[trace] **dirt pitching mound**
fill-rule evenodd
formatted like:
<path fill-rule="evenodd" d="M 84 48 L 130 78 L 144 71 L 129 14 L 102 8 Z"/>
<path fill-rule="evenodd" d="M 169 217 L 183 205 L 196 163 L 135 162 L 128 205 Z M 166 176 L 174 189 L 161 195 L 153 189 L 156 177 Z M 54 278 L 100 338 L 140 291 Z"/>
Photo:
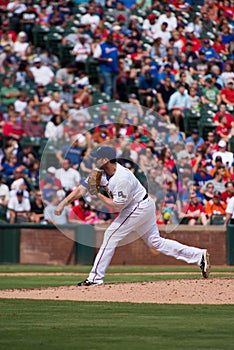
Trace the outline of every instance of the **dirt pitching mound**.
<path fill-rule="evenodd" d="M 207 280 L 201 279 L 177 280 L 134 283 L 109 284 L 89 287 L 78 287 L 74 286 L 64 287 L 48 288 L 34 289 L 4 290 L 0 291 L 0 298 L 33 299 L 60 300 L 85 301 L 129 302 L 140 303 L 154 303 L 177 304 L 234 304 L 234 279 L 226 278 L 216 278 Z"/>

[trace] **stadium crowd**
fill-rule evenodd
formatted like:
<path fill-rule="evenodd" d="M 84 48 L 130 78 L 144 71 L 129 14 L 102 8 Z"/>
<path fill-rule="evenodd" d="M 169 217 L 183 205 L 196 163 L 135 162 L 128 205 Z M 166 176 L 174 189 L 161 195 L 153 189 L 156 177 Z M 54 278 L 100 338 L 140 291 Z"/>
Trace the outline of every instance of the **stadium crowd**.
<path fill-rule="evenodd" d="M 0 220 L 12 223 L 28 222 L 64 224 L 70 222 L 101 223 L 111 221 L 115 214 L 100 202 L 91 203 L 88 198 L 77 201 L 59 217 L 55 217 L 53 212 L 57 203 L 89 174 L 94 165 L 89 155 L 91 149 L 106 141 L 116 148 L 119 161 L 131 170 L 147 188 L 149 193 L 155 200 L 158 224 L 177 223 L 182 222 L 190 225 L 225 224 L 234 217 L 234 6 L 233 0 L 177 0 L 159 1 L 147 0 L 45 1 L 2 0 L 0 4 L 0 208 Z M 43 150 L 47 154 L 42 160 Z M 43 166 L 39 175 L 40 162 Z"/>

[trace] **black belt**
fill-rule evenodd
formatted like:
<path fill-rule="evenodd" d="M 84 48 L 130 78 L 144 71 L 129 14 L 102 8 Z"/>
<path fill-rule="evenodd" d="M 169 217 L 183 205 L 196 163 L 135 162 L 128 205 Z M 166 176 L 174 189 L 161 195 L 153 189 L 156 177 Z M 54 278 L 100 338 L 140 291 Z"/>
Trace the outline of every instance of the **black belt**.
<path fill-rule="evenodd" d="M 148 193 L 146 193 L 143 199 L 142 200 L 142 201 L 148 198 Z"/>

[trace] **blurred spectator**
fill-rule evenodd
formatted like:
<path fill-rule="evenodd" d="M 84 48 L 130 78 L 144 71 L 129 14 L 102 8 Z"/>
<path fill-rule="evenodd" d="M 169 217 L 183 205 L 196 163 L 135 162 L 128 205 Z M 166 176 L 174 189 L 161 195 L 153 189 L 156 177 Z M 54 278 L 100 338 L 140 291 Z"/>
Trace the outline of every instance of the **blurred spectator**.
<path fill-rule="evenodd" d="M 214 174 L 217 170 L 221 169 L 224 174 L 224 182 L 228 181 L 230 177 L 230 173 L 228 169 L 225 166 L 222 161 L 222 157 L 220 156 L 216 156 L 215 160 L 215 164 L 214 164 L 215 166 L 208 172 L 212 175 L 210 176 L 214 176 Z"/>
<path fill-rule="evenodd" d="M 145 106 L 150 107 L 152 103 L 156 97 L 157 91 L 156 93 L 157 78 L 154 77 L 151 72 L 150 67 L 151 66 L 145 66 L 142 68 L 142 72 L 139 78 L 139 94 L 142 95 L 142 101 Z"/>
<path fill-rule="evenodd" d="M 53 48 L 47 48 L 41 55 L 40 53 L 40 58 L 43 65 L 48 66 L 52 71 L 56 71 L 60 66 L 59 60 L 57 56 L 53 54 L 52 49 Z"/>
<path fill-rule="evenodd" d="M 29 144 L 25 144 L 23 148 L 18 152 L 17 156 L 18 164 L 22 165 L 27 168 L 29 168 L 29 166 L 33 164 L 33 163 L 37 158 L 37 156 L 34 150 L 33 151 L 33 146 Z"/>
<path fill-rule="evenodd" d="M 203 206 L 198 200 L 197 196 L 195 192 L 190 193 L 190 202 L 184 206 L 181 210 L 180 219 L 184 219 L 187 218 L 188 220 L 188 224 L 192 226 L 196 224 L 198 224 L 207 225 L 207 221 L 205 213 L 205 210 Z"/>
<path fill-rule="evenodd" d="M 226 151 L 226 148 L 227 144 L 224 140 L 220 140 L 218 143 L 218 151 L 213 153 L 213 160 L 215 160 L 217 156 L 220 156 L 222 159 L 223 164 L 229 169 L 233 162 L 233 153 L 228 151 Z"/>
<path fill-rule="evenodd" d="M 229 62 L 228 62 L 224 64 L 224 68 L 222 74 L 221 72 L 221 76 L 225 81 L 226 84 L 229 80 L 230 82 L 230 83 L 234 81 L 234 73 L 233 64 Z"/>
<path fill-rule="evenodd" d="M 221 172 L 219 168 L 214 174 L 214 178 L 211 180 L 206 180 L 208 181 L 214 185 L 214 190 L 220 192 L 220 193 L 224 192 L 225 188 L 225 183 L 224 185 L 223 179 L 224 175 L 222 171 Z M 206 188 L 206 184 L 205 182 L 201 189 L 201 191 L 203 194 Z"/>
<path fill-rule="evenodd" d="M 30 212 L 31 208 L 29 199 L 25 197 L 24 196 L 24 191 L 22 190 L 17 190 L 16 194 L 10 197 L 8 204 L 8 213 L 9 223 L 12 224 L 14 223 L 29 222 Z"/>
<path fill-rule="evenodd" d="M 229 223 L 233 225 L 234 223 L 234 197 L 232 197 L 229 202 L 226 209 L 226 219 L 224 224 L 227 225 Z"/>
<path fill-rule="evenodd" d="M 24 128 L 26 135 L 26 136 L 35 137 L 42 137 L 44 136 L 44 132 L 43 127 L 40 123 L 40 118 L 39 114 L 32 114 L 30 118 L 24 124 Z"/>
<path fill-rule="evenodd" d="M 223 201 L 228 204 L 230 200 L 234 195 L 234 185 L 232 181 L 229 181 L 225 183 L 225 191 L 221 193 L 221 195 L 222 201 Z"/>
<path fill-rule="evenodd" d="M 37 84 L 41 84 L 45 86 L 54 81 L 54 74 L 52 70 L 48 67 L 44 65 L 42 65 L 40 57 L 35 57 L 33 61 L 33 66 L 31 67 L 31 71 L 33 75 L 34 79 L 34 82 Z"/>
<path fill-rule="evenodd" d="M 35 196 L 31 201 L 31 206 L 30 221 L 35 223 L 39 223 L 43 221 L 44 219 L 44 207 L 42 199 L 42 194 L 40 191 L 36 191 Z"/>
<path fill-rule="evenodd" d="M 96 213 L 93 211 L 91 209 L 88 203 L 82 198 L 79 199 L 79 204 L 72 207 L 72 208 L 69 214 L 68 220 L 72 223 L 80 223 L 93 224 L 98 222 L 99 220 Z"/>
<path fill-rule="evenodd" d="M 80 175 L 78 171 L 72 168 L 72 165 L 69 159 L 67 158 L 65 158 L 62 163 L 62 168 L 60 168 L 56 170 L 56 178 L 58 178 L 61 182 L 63 188 L 66 192 L 70 191 L 76 187 L 80 182 Z"/>
<path fill-rule="evenodd" d="M 234 119 L 233 115 L 229 112 L 228 113 L 226 105 L 225 103 L 221 103 L 219 107 L 219 111 L 216 113 L 215 114 L 213 118 L 213 122 L 217 125 L 215 126 L 219 126 L 221 125 L 220 121 L 220 117 L 225 116 L 226 118 L 226 122 L 228 130 L 229 130 L 233 127 L 234 123 Z"/>
<path fill-rule="evenodd" d="M 206 57 L 205 58 L 205 53 L 203 50 L 199 50 L 199 53 L 198 58 L 193 60 L 190 66 L 190 70 L 191 74 L 195 76 L 198 80 L 201 76 L 205 75 L 208 67 L 208 63 Z"/>
<path fill-rule="evenodd" d="M 38 16 L 37 12 L 34 10 L 32 1 L 28 1 L 27 3 L 26 1 L 26 9 L 20 15 L 20 21 L 21 27 L 26 33 L 30 42 L 33 42 L 33 35 L 32 31 L 34 26 L 37 22 Z"/>
<path fill-rule="evenodd" d="M 114 43 L 112 34 L 108 34 L 106 41 L 97 46 L 96 48 L 93 56 L 96 60 L 100 62 L 100 71 L 103 79 L 104 89 L 105 92 L 108 96 L 113 97 L 115 93 L 116 89 L 116 82 L 118 70 L 118 51 L 117 47 Z"/>
<path fill-rule="evenodd" d="M 47 98 L 47 93 L 45 89 L 44 85 L 40 84 L 38 84 L 36 88 L 35 95 L 33 97 L 34 103 L 36 106 L 40 106 L 43 104 L 43 100 L 46 96 Z"/>
<path fill-rule="evenodd" d="M 13 154 L 10 154 L 5 160 L 1 166 L 0 164 L 0 170 L 2 174 L 0 174 L 0 175 L 4 175 L 4 176 L 8 177 L 12 175 L 13 175 L 15 168 L 16 170 L 17 164 L 17 156 Z"/>
<path fill-rule="evenodd" d="M 51 100 L 51 98 L 47 96 L 45 97 L 44 97 L 40 103 L 40 107 L 39 107 L 38 111 L 43 122 L 49 122 L 53 116 L 53 114 L 51 108 L 50 109 L 49 104 Z"/>
<path fill-rule="evenodd" d="M 64 27 L 66 24 L 64 16 L 64 14 L 62 13 L 57 5 L 54 5 L 52 8 L 52 12 L 49 16 L 49 17 L 48 21 L 51 26 L 59 26 Z"/>
<path fill-rule="evenodd" d="M 21 91 L 18 99 L 17 99 L 14 104 L 16 114 L 22 119 L 20 120 L 25 120 L 26 116 L 26 113 L 28 104 L 27 99 L 28 101 L 28 93 L 25 91 Z"/>
<path fill-rule="evenodd" d="M 56 92 L 53 92 L 51 99 L 50 103 L 49 101 L 49 106 L 53 113 L 58 113 L 60 109 L 60 107 L 62 102 L 60 98 L 60 93 L 58 91 L 54 91 Z"/>
<path fill-rule="evenodd" d="M 200 166 L 197 171 L 194 175 L 194 181 L 198 183 L 200 187 L 205 185 L 207 181 L 209 181 L 213 179 L 211 175 L 209 174 L 204 166 Z"/>
<path fill-rule="evenodd" d="M 91 106 L 92 102 L 92 97 L 90 93 L 89 87 L 82 84 L 78 84 L 77 87 L 78 91 L 74 94 L 73 98 L 74 98 L 75 103 L 77 103 L 77 99 L 79 101 L 81 102 L 79 102 L 82 107 L 87 108 Z"/>
<path fill-rule="evenodd" d="M 212 104 L 210 105 L 216 106 L 220 105 L 221 101 L 221 98 L 219 90 L 214 85 L 214 83 L 212 79 L 211 78 L 207 78 L 205 81 L 205 86 L 202 91 L 202 93 L 201 100 L 203 104 Z"/>
<path fill-rule="evenodd" d="M 222 193 L 215 191 L 212 199 L 209 200 L 206 205 L 206 213 L 208 216 L 208 218 L 212 220 L 213 217 L 223 215 L 223 216 L 225 215 L 226 207 L 226 203 L 221 200 L 221 194 Z"/>
<path fill-rule="evenodd" d="M 85 69 L 85 65 L 89 55 L 91 54 L 91 49 L 89 43 L 86 42 L 86 38 L 82 36 L 79 37 L 79 42 L 77 42 L 73 49 L 72 54 L 73 55 L 75 56 L 75 61 L 77 65 L 78 70 L 83 70 Z"/>
<path fill-rule="evenodd" d="M 45 137 L 50 139 L 53 140 L 57 140 L 63 137 L 64 129 L 64 125 L 63 125 L 61 116 L 58 114 L 54 114 L 50 120 L 50 121 L 47 122 L 45 129 Z"/>
<path fill-rule="evenodd" d="M 6 207 L 8 203 L 9 197 L 9 190 L 8 186 L 4 183 L 3 179 L 3 175 L 4 174 L 0 173 L 0 211 L 4 208 L 2 207 Z"/>
<path fill-rule="evenodd" d="M 46 177 L 41 179 L 40 184 L 40 189 L 42 189 L 42 190 L 46 187 L 47 181 L 48 180 L 53 180 L 48 182 L 52 182 L 53 188 L 56 190 L 62 189 L 62 185 L 60 180 L 59 179 L 55 177 L 56 172 L 56 168 L 51 166 L 51 167 L 48 168 L 46 173 Z"/>
<path fill-rule="evenodd" d="M 6 76 L 6 77 L 3 78 L 3 85 L 0 90 L 1 100 L 1 102 L 3 107 L 8 107 L 9 104 L 14 103 L 17 99 L 18 96 L 20 96 L 20 91 L 16 88 L 12 86 L 10 78 Z"/>
<path fill-rule="evenodd" d="M 74 83 L 75 75 L 75 74 L 77 71 L 77 66 L 73 63 L 71 63 L 66 66 L 66 67 L 58 69 L 56 73 L 55 79 L 58 84 L 64 86 L 62 85 L 66 84 L 70 85 Z"/>
<path fill-rule="evenodd" d="M 205 56 L 208 61 L 217 61 L 219 58 L 219 56 L 213 47 L 211 47 L 211 44 L 209 39 L 205 38 L 204 40 L 203 38 L 203 45 L 200 50 L 203 50 L 201 51 L 205 52 Z"/>
<path fill-rule="evenodd" d="M 183 129 L 182 120 L 183 122 L 184 113 L 186 110 L 190 108 L 190 99 L 189 99 L 187 91 L 186 92 L 185 87 L 183 84 L 179 84 L 181 85 L 178 85 L 178 90 L 174 93 L 171 96 L 168 103 L 168 108 L 171 113 L 177 127 L 181 130 Z"/>
<path fill-rule="evenodd" d="M 27 83 L 33 81 L 33 75 L 30 69 L 30 66 L 28 61 L 26 60 L 21 60 L 19 63 L 19 65 L 17 70 L 15 73 L 15 81 L 22 84 Z"/>
<path fill-rule="evenodd" d="M 23 60 L 27 59 L 31 54 L 32 53 L 32 49 L 29 42 L 27 40 L 27 34 L 23 31 L 22 31 L 18 34 L 16 42 L 14 44 L 14 52 L 18 54 L 21 58 Z"/>
<path fill-rule="evenodd" d="M 3 135 L 6 137 L 11 137 L 17 140 L 20 140 L 21 137 L 26 135 L 25 131 L 24 131 L 22 123 L 18 122 L 17 121 L 17 117 L 15 112 L 13 112 L 9 117 L 7 122 L 3 125 Z"/>
<path fill-rule="evenodd" d="M 204 142 L 203 138 L 199 136 L 199 131 L 197 129 L 193 129 L 191 135 L 192 136 L 187 137 L 185 141 L 186 144 L 192 142 L 195 148 L 196 151 Z"/>
<path fill-rule="evenodd" d="M 160 28 L 160 24 L 159 26 L 157 20 L 156 22 L 157 16 L 153 13 L 152 13 L 147 16 L 147 17 L 143 22 L 142 28 L 143 32 L 144 35 L 153 38 L 155 38 L 157 34 L 157 30 Z"/>
<path fill-rule="evenodd" d="M 234 80 L 232 79 L 228 79 L 226 84 L 224 88 L 221 91 L 221 97 L 223 102 L 228 105 L 233 107 L 234 105 Z"/>
<path fill-rule="evenodd" d="M 164 80 L 164 84 L 160 84 L 159 88 L 157 90 L 157 97 L 159 105 L 159 109 L 161 109 L 166 110 L 167 108 L 168 103 L 172 94 L 176 91 L 174 87 L 172 86 L 170 77 L 165 77 Z"/>
<path fill-rule="evenodd" d="M 165 13 L 160 15 L 157 22 L 157 26 L 160 26 L 161 24 L 166 22 L 168 25 L 167 30 L 171 32 L 172 31 L 176 29 L 177 25 L 177 21 L 176 16 L 172 12 L 170 8 L 171 7 L 165 7 Z"/>
<path fill-rule="evenodd" d="M 146 147 L 145 149 L 145 153 L 141 155 L 140 154 L 139 164 L 142 171 L 146 174 L 151 170 L 149 169 L 155 168 L 157 165 L 157 158 L 152 149 L 150 148 L 152 147 Z"/>
<path fill-rule="evenodd" d="M 99 16 L 95 14 L 95 7 L 90 5 L 86 14 L 85 14 L 80 18 L 81 24 L 87 25 L 87 24 L 91 25 L 92 32 L 93 31 L 94 31 L 98 25 L 100 20 L 100 18 Z"/>
<path fill-rule="evenodd" d="M 213 183 L 208 181 L 207 183 L 206 181 L 206 185 L 204 194 L 205 200 L 205 204 L 212 199 L 213 199 L 215 190 L 214 187 Z"/>
<path fill-rule="evenodd" d="M 60 109 L 60 113 L 63 108 L 61 107 L 64 106 L 65 106 L 64 103 L 66 104 L 67 108 L 68 109 L 73 106 L 73 93 L 70 85 L 68 84 L 64 84 L 60 93 L 60 100 L 64 102 L 61 103 Z M 68 118 L 64 118 L 62 119 L 66 119 Z"/>
<path fill-rule="evenodd" d="M 67 223 L 68 223 L 68 217 L 70 210 L 70 208 L 66 206 L 60 216 L 56 216 L 54 213 L 54 211 L 57 205 L 61 200 L 61 198 L 62 197 L 58 196 L 58 190 L 57 193 L 53 194 L 50 200 L 50 204 L 45 207 L 44 210 L 44 221 L 48 223 L 48 224 L 63 225 Z"/>

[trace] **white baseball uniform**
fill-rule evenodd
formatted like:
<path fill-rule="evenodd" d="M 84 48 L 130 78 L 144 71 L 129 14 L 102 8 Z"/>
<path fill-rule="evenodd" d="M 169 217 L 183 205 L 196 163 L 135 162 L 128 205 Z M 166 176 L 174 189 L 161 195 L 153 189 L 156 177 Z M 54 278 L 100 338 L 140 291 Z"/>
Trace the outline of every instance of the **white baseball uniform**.
<path fill-rule="evenodd" d="M 130 170 L 125 168 L 117 163 L 117 168 L 115 174 L 109 178 L 105 173 L 102 177 L 101 185 L 105 187 L 115 203 L 124 205 L 124 208 L 110 225 L 105 232 L 103 242 L 97 255 L 93 266 L 88 278 L 89 281 L 99 284 L 103 283 L 104 276 L 107 268 L 113 256 L 116 247 L 119 242 L 133 231 L 136 231 L 150 247 L 162 253 L 184 261 L 190 263 L 200 264 L 204 250 L 198 248 L 187 246 L 172 240 L 161 238 L 159 232 L 156 222 L 155 207 L 154 201 L 148 197 L 145 189 Z"/>

